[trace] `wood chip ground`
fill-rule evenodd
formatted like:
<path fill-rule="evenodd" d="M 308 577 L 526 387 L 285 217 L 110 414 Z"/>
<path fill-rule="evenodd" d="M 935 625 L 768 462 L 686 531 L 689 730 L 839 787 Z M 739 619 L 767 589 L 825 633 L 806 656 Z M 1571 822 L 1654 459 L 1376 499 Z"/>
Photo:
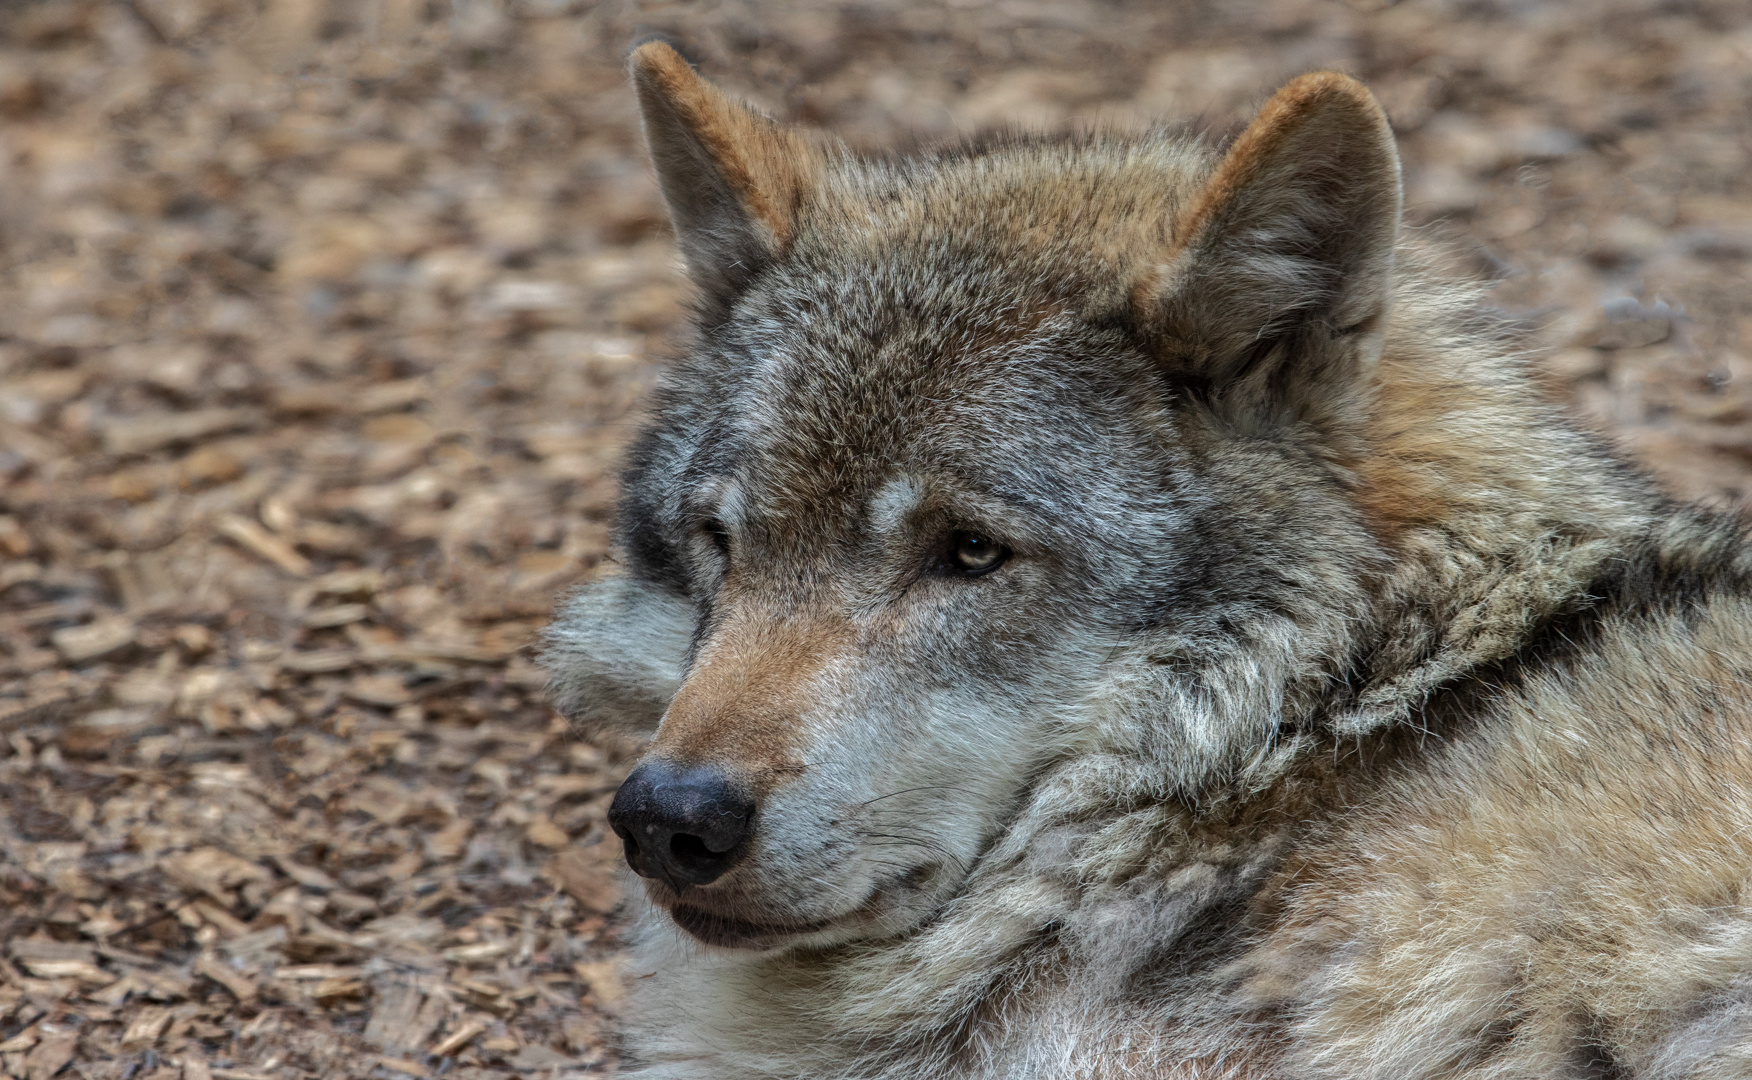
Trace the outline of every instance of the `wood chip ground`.
<path fill-rule="evenodd" d="M 989 126 L 1197 114 L 1221 132 L 1288 75 L 1326 65 L 1353 71 L 1377 88 L 1402 136 L 1412 220 L 1456 233 L 1505 306 L 1529 313 L 1555 351 L 1541 365 L 1551 391 L 1685 495 L 1744 503 L 1752 484 L 1752 35 L 1745 3 L 1125 2 L 590 3 L 562 0 L 13 0 L 0 14 L 0 1074 L 33 1080 L 574 1077 L 615 1070 L 614 1015 L 630 978 L 617 963 L 618 850 L 602 819 L 631 747 L 588 742 L 547 707 L 528 647 L 563 590 L 598 571 L 607 550 L 616 456 L 683 318 L 685 298 L 620 69 L 637 34 L 667 32 L 724 84 L 784 117 L 827 125 L 862 147 Z"/>

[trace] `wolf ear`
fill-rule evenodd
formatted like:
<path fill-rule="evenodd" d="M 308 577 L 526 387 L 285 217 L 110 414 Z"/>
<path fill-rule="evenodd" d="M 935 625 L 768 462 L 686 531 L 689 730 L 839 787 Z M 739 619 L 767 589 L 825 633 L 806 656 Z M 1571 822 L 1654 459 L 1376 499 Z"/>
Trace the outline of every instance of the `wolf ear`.
<path fill-rule="evenodd" d="M 1401 204 L 1400 164 L 1386 116 L 1367 89 L 1348 76 L 1327 72 L 1301 76 L 1275 94 L 1237 141 L 1178 222 L 1170 255 L 1133 289 L 1134 314 L 1159 337 L 1161 355 L 1194 379 L 1217 388 L 1282 386 L 1285 374 L 1328 382 L 1364 371 L 1378 355 L 1390 297 L 1390 275 Z"/>
<path fill-rule="evenodd" d="M 654 40 L 634 50 L 629 61 L 649 151 L 693 279 L 702 292 L 708 315 L 722 312 L 764 263 L 784 250 L 794 234 L 796 207 L 813 185 L 823 153 L 803 137 L 736 102 L 700 77 L 671 46 Z"/>

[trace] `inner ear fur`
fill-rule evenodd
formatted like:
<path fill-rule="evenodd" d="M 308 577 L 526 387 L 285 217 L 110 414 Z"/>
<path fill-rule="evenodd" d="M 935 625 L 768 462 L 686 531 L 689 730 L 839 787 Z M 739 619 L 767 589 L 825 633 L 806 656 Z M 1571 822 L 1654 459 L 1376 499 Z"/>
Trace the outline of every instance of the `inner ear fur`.
<path fill-rule="evenodd" d="M 1392 262 L 1401 209 L 1400 165 L 1388 119 L 1367 88 L 1343 74 L 1324 72 L 1301 76 L 1276 93 L 1235 143 L 1176 224 L 1171 251 L 1133 290 L 1134 314 L 1155 333 L 1163 360 L 1194 380 L 1220 388 L 1243 382 L 1278 385 L 1300 374 L 1325 382 L 1361 373 L 1377 358 L 1390 300 Z"/>
<path fill-rule="evenodd" d="M 653 40 L 631 53 L 630 66 L 650 155 L 692 277 L 701 292 L 707 314 L 723 310 L 766 263 L 786 249 L 794 235 L 798 207 L 813 186 L 826 155 L 816 143 L 733 100 L 705 80 L 669 45 Z"/>

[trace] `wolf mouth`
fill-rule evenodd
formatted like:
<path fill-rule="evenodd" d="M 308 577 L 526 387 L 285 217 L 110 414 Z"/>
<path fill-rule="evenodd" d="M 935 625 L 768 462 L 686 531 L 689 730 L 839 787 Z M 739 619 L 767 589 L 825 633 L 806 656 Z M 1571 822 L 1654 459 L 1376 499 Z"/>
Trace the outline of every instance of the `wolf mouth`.
<path fill-rule="evenodd" d="M 703 943 L 726 948 L 759 949 L 769 948 L 786 940 L 822 930 L 836 922 L 831 918 L 797 923 L 756 922 L 734 918 L 677 902 L 668 909 L 671 918 L 684 930 Z"/>

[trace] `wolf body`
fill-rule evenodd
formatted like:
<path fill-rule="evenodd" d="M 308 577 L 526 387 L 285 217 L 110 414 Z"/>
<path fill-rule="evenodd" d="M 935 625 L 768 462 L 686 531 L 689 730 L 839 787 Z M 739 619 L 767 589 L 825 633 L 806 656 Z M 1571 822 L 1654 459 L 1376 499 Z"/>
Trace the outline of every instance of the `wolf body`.
<path fill-rule="evenodd" d="M 1752 558 L 1739 520 L 1673 504 L 1543 401 L 1526 372 L 1518 336 L 1399 226 L 1399 164 L 1385 119 L 1366 90 L 1341 75 L 1308 75 L 1284 88 L 1226 152 L 1186 134 L 1001 139 L 898 160 L 865 159 L 733 104 L 660 43 L 632 59 L 648 140 L 700 298 L 695 342 L 669 375 L 625 470 L 619 540 L 625 569 L 574 597 L 549 634 L 548 660 L 562 705 L 583 720 L 654 732 L 612 815 L 645 886 L 634 897 L 627 1049 L 639 1077 L 1669 1078 L 1752 1075 Z"/>

